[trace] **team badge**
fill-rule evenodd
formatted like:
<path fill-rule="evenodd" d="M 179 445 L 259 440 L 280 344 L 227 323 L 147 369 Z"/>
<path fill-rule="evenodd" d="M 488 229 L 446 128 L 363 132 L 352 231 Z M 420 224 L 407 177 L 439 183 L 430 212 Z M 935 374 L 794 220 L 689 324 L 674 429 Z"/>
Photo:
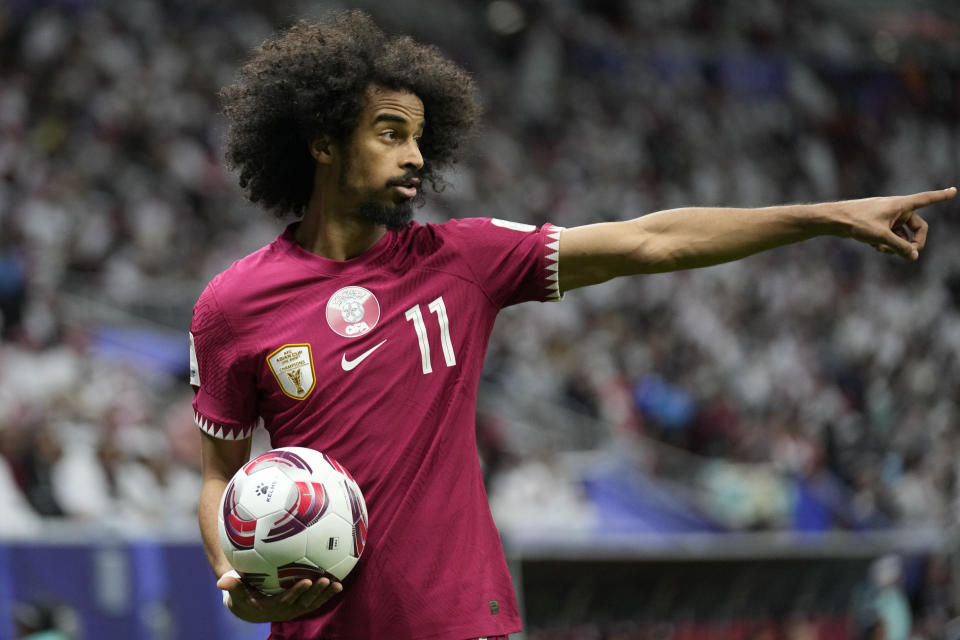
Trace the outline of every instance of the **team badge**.
<path fill-rule="evenodd" d="M 349 286 L 339 290 L 332 295 L 326 306 L 326 319 L 331 329 L 340 336 L 351 338 L 361 336 L 372 330 L 378 322 L 380 317 L 380 307 L 377 299 L 371 292 L 364 288 L 357 286 Z"/>
<path fill-rule="evenodd" d="M 313 391 L 315 384 L 315 373 L 310 344 L 294 344 L 292 345 L 284 345 L 267 356 L 267 362 L 283 393 L 289 397 L 299 400 L 305 399 Z"/>

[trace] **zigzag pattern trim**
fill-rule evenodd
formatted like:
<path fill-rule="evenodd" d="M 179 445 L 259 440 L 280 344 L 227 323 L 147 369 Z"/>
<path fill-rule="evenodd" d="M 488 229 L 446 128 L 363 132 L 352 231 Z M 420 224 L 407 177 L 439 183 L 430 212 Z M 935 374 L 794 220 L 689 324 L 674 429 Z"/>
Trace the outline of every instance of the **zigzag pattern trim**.
<path fill-rule="evenodd" d="M 559 301 L 563 299 L 563 294 L 560 290 L 559 283 L 559 242 L 560 234 L 565 229 L 548 223 L 544 228 L 543 238 L 544 236 L 546 255 L 546 267 L 547 301 Z"/>
<path fill-rule="evenodd" d="M 241 440 L 251 437 L 253 431 L 257 424 L 249 425 L 229 426 L 225 426 L 206 419 L 194 410 L 195 424 L 203 431 L 214 438 L 226 440 Z"/>

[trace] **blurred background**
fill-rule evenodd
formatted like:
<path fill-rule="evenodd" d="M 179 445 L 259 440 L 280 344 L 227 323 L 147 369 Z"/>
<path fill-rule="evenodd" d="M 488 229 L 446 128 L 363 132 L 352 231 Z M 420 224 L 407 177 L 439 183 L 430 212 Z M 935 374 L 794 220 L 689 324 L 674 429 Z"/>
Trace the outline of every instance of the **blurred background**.
<path fill-rule="evenodd" d="M 560 305 L 520 305 L 502 313 L 489 350 L 476 425 L 483 466 L 531 640 L 960 638 L 960 541 L 957 536 L 960 438 L 960 206 L 951 202 L 929 211 L 932 233 L 920 262 L 908 264 L 847 241 L 820 239 L 711 269 L 627 279 L 572 293 Z M 0 22 L 0 639 L 27 638 L 264 638 L 264 626 L 239 624 L 224 610 L 199 544 L 194 511 L 199 488 L 198 436 L 192 422 L 186 335 L 193 304 L 206 282 L 235 259 L 272 240 L 284 224 L 246 203 L 222 159 L 217 97 L 249 50 L 276 28 L 345 4 L 283 0 L 1 0 Z M 418 212 L 421 222 L 476 215 L 570 226 L 687 205 L 757 206 L 892 194 L 945 187 L 960 182 L 960 6 L 950 0 L 915 2 L 887 0 L 474 0 L 366 0 L 348 6 L 368 9 L 384 28 L 436 44 L 475 75 L 486 109 L 484 128 L 449 178 L 451 186 Z"/>

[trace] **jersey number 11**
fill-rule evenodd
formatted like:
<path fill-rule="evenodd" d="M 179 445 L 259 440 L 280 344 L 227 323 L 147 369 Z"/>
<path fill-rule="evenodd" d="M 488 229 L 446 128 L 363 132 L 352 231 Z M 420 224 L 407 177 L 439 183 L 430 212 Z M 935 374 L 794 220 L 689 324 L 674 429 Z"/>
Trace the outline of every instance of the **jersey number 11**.
<path fill-rule="evenodd" d="M 449 320 L 442 296 L 427 304 L 429 311 L 436 314 L 440 329 L 441 344 L 447 368 L 456 365 L 456 361 L 450 333 Z M 423 316 L 419 304 L 412 307 L 405 312 L 406 319 L 413 322 L 418 340 L 421 357 L 422 371 L 424 375 L 432 372 L 432 368 L 429 341 Z"/>

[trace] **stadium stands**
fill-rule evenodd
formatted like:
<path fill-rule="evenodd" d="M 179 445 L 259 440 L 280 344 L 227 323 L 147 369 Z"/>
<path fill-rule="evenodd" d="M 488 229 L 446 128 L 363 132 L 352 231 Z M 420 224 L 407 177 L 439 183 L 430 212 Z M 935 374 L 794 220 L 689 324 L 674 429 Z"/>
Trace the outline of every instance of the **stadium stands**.
<path fill-rule="evenodd" d="M 478 425 L 491 502 L 504 529 L 522 532 L 536 513 L 556 527 L 571 521 L 574 532 L 603 526 L 630 532 L 818 532 L 937 531 L 905 576 L 917 633 L 932 638 L 956 612 L 956 587 L 944 565 L 958 518 L 960 335 L 960 218 L 955 203 L 934 212 L 933 233 L 920 263 L 908 265 L 839 240 L 824 239 L 711 269 L 617 281 L 570 295 L 562 304 L 512 307 L 502 315 L 489 352 Z M 185 339 L 192 304 L 207 280 L 237 257 L 270 240 L 283 225 L 245 202 L 222 162 L 216 96 L 248 48 L 293 16 L 321 12 L 327 5 L 289 1 L 10 0 L 0 7 L 0 505 L 0 536 L 17 539 L 62 522 L 94 531 L 190 537 L 199 482 Z M 960 176 L 960 51 L 956 9 L 945 1 L 910 10 L 885 2 L 708 1 L 652 2 L 603 1 L 444 3 L 439 0 L 392 0 L 389 11 L 369 0 L 353 5 L 369 8 L 385 26 L 440 45 L 475 74 L 486 104 L 485 125 L 442 194 L 430 198 L 419 218 L 486 216 L 569 226 L 691 204 L 745 206 L 848 198 L 949 186 Z M 529 638 L 707 637 L 764 637 L 762 615 L 726 632 L 725 623 L 682 620 L 667 634 L 616 613 L 584 630 L 563 633 L 535 615 Z M 836 610 L 810 624 L 824 626 L 819 638 L 852 638 L 854 621 Z"/>

